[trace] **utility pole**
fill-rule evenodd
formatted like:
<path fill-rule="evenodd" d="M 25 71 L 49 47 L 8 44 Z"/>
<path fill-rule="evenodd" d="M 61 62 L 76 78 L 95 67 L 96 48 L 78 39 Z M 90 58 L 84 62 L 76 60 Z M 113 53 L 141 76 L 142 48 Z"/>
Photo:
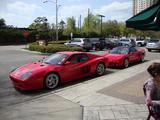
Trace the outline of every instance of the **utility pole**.
<path fill-rule="evenodd" d="M 89 20 L 90 14 L 90 9 L 88 7 L 88 39 L 89 37 L 89 31 L 90 27 L 89 23 L 90 19 Z"/>
<path fill-rule="evenodd" d="M 58 41 L 58 10 L 61 5 L 58 5 L 58 0 L 53 1 L 51 0 L 47 0 L 42 3 L 44 3 L 51 2 L 55 4 L 56 6 L 56 41 Z"/>
<path fill-rule="evenodd" d="M 98 14 L 97 16 L 100 17 L 101 25 L 101 29 L 100 32 L 102 36 L 102 27 L 103 17 L 106 17 L 103 15 Z"/>
<path fill-rule="evenodd" d="M 58 9 L 57 0 L 55 1 L 56 3 L 56 41 L 58 41 Z"/>

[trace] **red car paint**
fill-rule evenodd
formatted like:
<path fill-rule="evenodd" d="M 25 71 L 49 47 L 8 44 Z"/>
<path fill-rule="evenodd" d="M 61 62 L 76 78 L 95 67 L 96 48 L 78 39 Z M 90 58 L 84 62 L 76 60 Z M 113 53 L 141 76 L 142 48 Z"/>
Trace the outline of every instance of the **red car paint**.
<path fill-rule="evenodd" d="M 136 49 L 135 47 L 136 51 L 132 52 L 127 53 L 129 54 L 112 53 L 108 52 L 103 56 L 107 57 L 105 58 L 108 59 L 108 67 L 120 67 L 124 66 L 124 60 L 127 59 L 128 59 L 129 64 L 136 62 L 141 61 L 141 58 L 143 54 L 145 57 L 145 50 L 143 49 Z M 134 47 L 123 47 L 129 49 Z M 122 48 L 120 47 L 115 47 L 118 48 Z"/>
<path fill-rule="evenodd" d="M 67 59 L 60 64 L 48 64 L 41 62 L 34 62 L 27 64 L 23 65 L 11 72 L 10 72 L 9 76 L 12 82 L 15 87 L 21 90 L 30 90 L 43 88 L 44 84 L 44 80 L 47 74 L 51 72 L 54 72 L 58 74 L 60 78 L 60 82 L 61 84 L 69 81 L 78 79 L 84 77 L 92 75 L 96 73 L 96 68 L 98 63 L 103 62 L 107 68 L 107 59 L 103 56 L 93 54 L 82 52 L 59 52 L 60 54 L 64 54 L 68 56 Z M 65 64 L 68 58 L 69 59 L 72 55 L 83 54 L 87 55 L 89 59 L 87 61 L 76 63 L 78 64 L 68 64 L 70 65 Z M 32 75 L 24 79 L 22 78 L 23 74 L 27 73 L 28 72 L 32 72 Z"/>

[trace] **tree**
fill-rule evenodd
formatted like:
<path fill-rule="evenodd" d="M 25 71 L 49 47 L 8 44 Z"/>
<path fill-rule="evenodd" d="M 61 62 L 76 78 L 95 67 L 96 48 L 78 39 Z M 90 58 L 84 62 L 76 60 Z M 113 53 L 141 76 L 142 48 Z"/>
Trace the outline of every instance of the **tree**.
<path fill-rule="evenodd" d="M 45 39 L 49 37 L 48 33 L 49 29 L 49 25 L 48 21 L 46 17 L 38 17 L 34 20 L 34 24 L 33 22 L 29 27 L 30 29 L 34 29 L 38 31 L 40 37 Z"/>
<path fill-rule="evenodd" d="M 85 32 L 89 37 L 92 33 L 92 35 L 95 34 L 100 34 L 100 19 L 96 16 L 91 13 L 89 13 L 87 17 L 84 18 L 84 22 L 82 28 L 83 32 Z"/>
<path fill-rule="evenodd" d="M 5 21 L 2 17 L 0 20 L 0 28 L 6 27 Z"/>
<path fill-rule="evenodd" d="M 117 21 L 115 20 L 112 21 L 110 20 L 108 21 L 104 23 L 103 22 L 105 34 L 106 37 L 111 37 L 118 36 L 118 38 L 121 34 L 121 32 Z"/>
<path fill-rule="evenodd" d="M 65 23 L 62 19 L 59 24 L 61 30 L 62 30 L 63 32 L 64 28 Z"/>
<path fill-rule="evenodd" d="M 64 32 L 64 34 L 69 35 L 71 33 L 76 33 L 76 21 L 74 17 L 70 17 L 68 18 L 67 19 L 67 23 L 66 28 Z"/>

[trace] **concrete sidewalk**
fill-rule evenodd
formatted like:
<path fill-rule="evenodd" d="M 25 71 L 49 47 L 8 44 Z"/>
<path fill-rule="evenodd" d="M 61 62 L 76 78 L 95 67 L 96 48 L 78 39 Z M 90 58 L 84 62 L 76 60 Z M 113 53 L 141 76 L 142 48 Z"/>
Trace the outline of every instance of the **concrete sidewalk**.
<path fill-rule="evenodd" d="M 63 98 L 53 94 L 49 94 L 51 95 L 45 95 L 32 100 L 23 101 L 22 103 L 14 104 L 16 105 L 11 105 L 6 107 L 0 108 L 0 120 L 82 120 L 82 107 L 79 105 L 69 101 Z"/>
<path fill-rule="evenodd" d="M 126 105 L 113 105 L 93 107 L 84 107 L 83 118 L 83 120 L 146 120 L 146 119 L 148 115 L 148 111 L 145 105 L 143 104 L 130 104 Z"/>

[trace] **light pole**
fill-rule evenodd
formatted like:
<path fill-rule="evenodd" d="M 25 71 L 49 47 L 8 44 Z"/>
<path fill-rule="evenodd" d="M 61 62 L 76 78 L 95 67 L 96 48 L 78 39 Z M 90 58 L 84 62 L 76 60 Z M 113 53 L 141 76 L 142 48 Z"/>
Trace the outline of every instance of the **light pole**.
<path fill-rule="evenodd" d="M 106 17 L 103 15 L 99 14 L 96 16 L 100 17 L 101 23 L 101 36 L 102 34 L 102 25 L 103 17 Z"/>
<path fill-rule="evenodd" d="M 53 1 L 45 0 L 47 1 L 45 1 L 42 3 L 51 2 L 56 4 L 56 41 L 58 41 L 58 10 L 61 5 L 58 5 L 58 1 L 57 0 Z"/>

